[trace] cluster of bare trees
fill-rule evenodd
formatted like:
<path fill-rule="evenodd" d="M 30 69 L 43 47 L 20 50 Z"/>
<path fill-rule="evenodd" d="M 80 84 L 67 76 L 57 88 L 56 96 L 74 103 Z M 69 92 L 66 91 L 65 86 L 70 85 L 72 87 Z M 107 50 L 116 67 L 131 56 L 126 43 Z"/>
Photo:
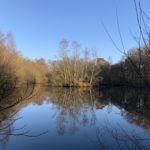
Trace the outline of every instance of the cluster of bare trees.
<path fill-rule="evenodd" d="M 6 35 L 0 33 L 0 96 L 5 91 L 9 89 L 13 89 L 18 82 L 23 83 L 28 81 L 28 83 L 41 83 L 48 84 L 52 86 L 77 87 L 91 87 L 100 83 L 104 84 L 119 85 L 129 85 L 150 87 L 150 29 L 148 25 L 150 19 L 144 11 L 141 6 L 140 2 L 138 3 L 134 0 L 135 9 L 139 31 L 139 36 L 133 37 L 136 40 L 138 47 L 127 51 L 126 52 L 123 40 L 119 23 L 118 14 L 117 19 L 118 30 L 122 47 L 123 48 L 119 48 L 113 40 L 113 39 L 104 25 L 104 28 L 110 39 L 114 45 L 123 55 L 123 59 L 118 63 L 113 65 L 106 61 L 102 59 L 98 59 L 98 57 L 95 49 L 86 48 L 82 50 L 80 45 L 78 42 L 74 41 L 70 47 L 68 40 L 64 39 L 60 42 L 60 56 L 59 58 L 48 63 L 44 59 L 32 60 L 24 59 L 21 55 L 16 52 L 15 46 L 12 34 L 10 33 Z"/>
<path fill-rule="evenodd" d="M 68 86 L 68 87 L 72 86 L 76 87 L 93 86 L 99 79 L 99 74 L 101 70 L 101 68 L 100 64 L 97 63 L 97 57 L 96 50 L 87 48 L 85 48 L 81 53 L 80 46 L 75 40 L 72 44 L 72 51 L 69 52 L 72 54 L 69 54 L 68 50 L 69 48 L 68 41 L 64 39 L 60 42 L 60 60 L 49 62 L 51 71 L 49 75 L 49 82 L 51 85 L 58 86 Z"/>
<path fill-rule="evenodd" d="M 5 95 L 5 91 L 11 90 L 15 87 L 15 83 L 17 79 L 17 77 L 14 70 L 16 70 L 16 68 L 14 66 L 14 62 L 16 54 L 15 53 L 13 50 L 13 48 L 11 49 L 8 48 L 9 39 L 10 38 L 6 39 L 8 37 L 6 34 L 6 38 L 1 32 L 0 35 L 0 96 L 3 97 L 1 96 Z"/>
<path fill-rule="evenodd" d="M 150 19 L 149 17 L 142 8 L 140 1 L 138 2 L 135 0 L 133 0 L 135 8 L 136 15 L 138 27 L 139 29 L 139 35 L 137 36 L 133 36 L 133 38 L 136 42 L 137 44 L 137 48 L 132 49 L 128 51 L 125 50 L 125 47 L 120 27 L 118 16 L 118 13 L 117 16 L 117 20 L 118 32 L 120 37 L 120 41 L 122 46 L 121 48 L 117 46 L 117 45 L 108 31 L 104 25 L 105 30 L 110 39 L 118 51 L 123 54 L 123 61 L 122 59 L 119 63 L 112 65 L 107 65 L 104 69 L 103 73 L 104 79 L 104 83 L 107 84 L 129 85 L 150 87 L 150 78 L 149 80 L 150 74 L 150 26 L 149 28 Z"/>
<path fill-rule="evenodd" d="M 43 59 L 31 60 L 23 58 L 16 50 L 12 34 L 10 33 L 7 35 L 1 33 L 0 36 L 0 91 L 5 88 L 4 87 L 8 88 L 11 87 L 11 90 L 16 84 L 16 82 L 20 84 L 21 83 L 42 83 L 47 84 L 54 86 L 72 86 L 77 87 L 86 86 L 90 87 L 100 80 L 99 74 L 101 70 L 101 66 L 100 63 L 97 63 L 97 54 L 95 49 L 92 49 L 86 48 L 81 52 L 80 44 L 76 41 L 72 42 L 72 47 L 70 52 L 69 49 L 69 44 L 67 40 L 63 39 L 60 43 L 60 58 L 54 61 L 49 61 L 49 63 L 48 63 Z"/>
<path fill-rule="evenodd" d="M 5 34 L 4 35 L 1 31 L 0 34 L 0 99 L 3 98 L 4 95 L 8 95 L 9 92 L 13 91 L 14 88 L 15 90 L 16 85 L 20 85 L 22 83 L 43 83 L 47 82 L 46 79 L 46 75 L 49 70 L 48 69 L 48 65 L 45 61 L 44 59 L 39 59 L 32 61 L 33 60 L 24 59 L 16 50 L 12 34 L 11 33 Z"/>
<path fill-rule="evenodd" d="M 101 82 L 105 84 L 118 85 L 134 86 L 138 87 L 142 86 L 149 87 L 150 85 L 150 63 L 149 59 L 150 57 L 149 53 L 145 47 L 144 47 L 140 49 L 139 48 L 135 48 L 128 51 L 127 56 L 127 57 L 122 59 L 119 63 L 111 65 L 108 63 L 104 68 L 101 73 L 101 76 L 103 76 L 104 80 Z"/>

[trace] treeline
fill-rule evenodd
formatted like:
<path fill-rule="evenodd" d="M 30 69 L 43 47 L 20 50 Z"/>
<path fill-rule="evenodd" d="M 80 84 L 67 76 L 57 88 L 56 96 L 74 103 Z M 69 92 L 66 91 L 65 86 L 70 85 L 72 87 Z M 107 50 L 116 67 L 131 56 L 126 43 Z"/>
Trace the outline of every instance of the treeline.
<path fill-rule="evenodd" d="M 16 87 L 23 83 L 31 83 L 29 84 L 38 83 L 46 83 L 46 75 L 49 70 L 48 67 L 48 65 L 46 64 L 44 59 L 38 59 L 33 61 L 28 59 L 23 58 L 16 50 L 12 34 L 11 33 L 5 34 L 4 35 L 1 31 L 0 34 L 0 97 L 2 97 L 5 95 L 6 95 Z"/>
<path fill-rule="evenodd" d="M 18 86 L 23 83 L 36 84 L 47 84 L 52 86 L 83 87 L 90 87 L 96 84 L 100 79 L 99 75 L 101 70 L 101 68 L 104 64 L 97 63 L 97 57 L 96 50 L 87 48 L 81 50 L 80 45 L 77 41 L 72 42 L 72 47 L 71 45 L 69 49 L 69 42 L 64 39 L 60 42 L 60 57 L 56 60 L 46 62 L 43 58 L 34 60 L 31 60 L 23 58 L 20 53 L 16 50 L 12 34 L 10 33 L 6 34 L 0 33 L 0 91 L 1 95 L 7 91 L 14 89 L 18 84 Z"/>
<path fill-rule="evenodd" d="M 101 73 L 103 77 L 103 81 L 102 82 L 103 84 L 118 85 L 122 85 L 140 87 L 146 87 L 150 88 L 150 25 L 149 27 L 150 19 L 149 14 L 148 14 L 142 9 L 141 2 L 139 1 L 133 0 L 134 4 L 136 17 L 138 30 L 138 34 L 136 36 L 132 35 L 133 38 L 137 44 L 137 47 L 128 51 L 125 48 L 125 46 L 122 35 L 119 22 L 118 14 L 116 14 L 117 19 L 118 35 L 119 33 L 121 47 L 119 47 L 115 41 L 114 42 L 113 38 L 104 25 L 104 29 L 106 33 L 116 49 L 123 55 L 123 58 L 119 63 L 111 65 L 110 64 L 106 65 Z"/>
<path fill-rule="evenodd" d="M 18 86 L 23 83 L 34 84 L 44 84 L 52 86 L 73 87 L 89 87 L 105 85 L 111 85 L 115 86 L 117 85 L 121 86 L 150 87 L 150 47 L 147 45 L 139 48 L 135 48 L 130 50 L 125 54 L 123 59 L 118 63 L 112 64 L 102 58 L 98 58 L 96 50 L 94 49 L 84 48 L 82 51 L 80 44 L 74 40 L 70 46 L 68 41 L 64 39 L 60 42 L 60 57 L 56 60 L 46 62 L 43 58 L 35 60 L 31 60 L 23 58 L 16 50 L 12 35 L 11 33 L 5 35 L 1 33 L 0 36 L 0 96 L 5 95 L 6 92 L 11 91 L 18 85 Z"/>
<path fill-rule="evenodd" d="M 67 40 L 63 39 L 60 43 L 60 59 L 56 61 L 53 61 L 49 62 L 50 69 L 50 73 L 48 74 L 49 80 L 49 84 L 53 86 L 61 86 L 72 87 L 70 86 L 77 87 L 90 87 L 96 84 L 100 79 L 99 74 L 101 70 L 102 64 L 97 63 L 97 54 L 95 49 L 92 49 L 86 48 L 82 50 L 81 51 L 80 45 L 77 41 L 72 42 L 72 51 L 69 51 L 69 44 Z"/>
<path fill-rule="evenodd" d="M 143 87 L 150 87 L 150 53 L 149 49 L 150 47 L 145 47 L 145 46 L 141 48 L 136 48 L 129 50 L 127 54 L 119 63 L 113 64 L 112 65 L 108 63 L 105 66 L 102 71 L 100 75 L 103 77 L 102 83 L 108 85 L 123 85 L 128 86 Z"/>

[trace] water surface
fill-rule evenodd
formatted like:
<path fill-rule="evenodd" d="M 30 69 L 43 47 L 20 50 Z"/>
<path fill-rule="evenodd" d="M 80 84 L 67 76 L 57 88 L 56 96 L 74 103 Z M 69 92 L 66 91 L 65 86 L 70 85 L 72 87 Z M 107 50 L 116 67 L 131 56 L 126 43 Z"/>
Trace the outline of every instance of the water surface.
<path fill-rule="evenodd" d="M 0 150 L 7 150 L 48 150 L 87 150 L 108 149 L 115 150 L 137 149 L 149 150 L 150 144 L 150 92 L 146 90 L 139 90 L 114 88 L 108 89 L 108 88 L 96 90 L 79 89 L 53 88 L 43 87 L 38 90 L 37 94 L 30 99 L 25 100 L 13 107 L 0 114 Z"/>

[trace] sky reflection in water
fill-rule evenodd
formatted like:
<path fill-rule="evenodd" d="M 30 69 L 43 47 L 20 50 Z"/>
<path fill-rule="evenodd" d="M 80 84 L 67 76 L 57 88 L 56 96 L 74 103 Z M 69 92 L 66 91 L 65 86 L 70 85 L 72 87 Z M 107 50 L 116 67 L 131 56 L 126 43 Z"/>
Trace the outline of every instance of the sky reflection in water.
<path fill-rule="evenodd" d="M 53 149 L 58 150 L 62 149 L 69 150 L 80 150 L 112 149 L 116 150 L 123 149 L 121 150 L 132 149 L 149 149 L 150 145 L 150 104 L 149 93 L 148 91 L 144 91 L 121 89 L 102 89 L 99 91 L 82 90 L 78 89 L 42 88 L 36 97 L 31 100 L 24 101 L 8 112 L 11 113 L 18 112 L 13 118 L 20 118 L 12 124 L 8 133 L 21 133 L 26 132 L 30 135 L 35 135 L 47 131 L 49 132 L 38 137 L 12 136 L 10 135 L 6 137 L 1 135 L 2 131 L 0 131 L 0 149 L 13 150 L 34 150 L 32 149 L 40 150 L 44 149 L 45 150 Z M 5 121 L 4 120 L 0 125 L 2 127 Z"/>

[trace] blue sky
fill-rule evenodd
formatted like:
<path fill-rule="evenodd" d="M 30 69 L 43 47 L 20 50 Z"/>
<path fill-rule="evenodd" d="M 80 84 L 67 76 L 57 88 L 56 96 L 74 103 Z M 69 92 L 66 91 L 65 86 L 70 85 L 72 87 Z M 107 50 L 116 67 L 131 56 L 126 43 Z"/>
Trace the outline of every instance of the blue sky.
<path fill-rule="evenodd" d="M 0 0 L 0 27 L 1 31 L 6 32 L 10 31 L 13 33 L 18 50 L 22 53 L 24 57 L 31 58 L 33 59 L 42 57 L 46 59 L 54 59 L 58 54 L 59 48 L 59 44 L 62 38 L 66 38 L 70 42 L 74 40 L 78 41 L 81 45 L 81 48 L 88 47 L 93 48 L 97 48 L 98 50 L 99 57 L 104 57 L 106 60 L 110 55 L 115 63 L 117 61 L 121 58 L 121 54 L 116 50 L 102 27 L 101 22 L 103 21 L 113 38 L 119 46 L 119 38 L 117 30 L 116 19 L 116 8 L 118 9 L 119 19 L 125 45 L 126 49 L 128 49 L 136 46 L 135 42 L 131 36 L 131 32 L 137 35 L 138 31 L 133 2 L 133 0 Z M 150 0 L 142 0 L 141 2 L 144 10 L 150 15 Z"/>

